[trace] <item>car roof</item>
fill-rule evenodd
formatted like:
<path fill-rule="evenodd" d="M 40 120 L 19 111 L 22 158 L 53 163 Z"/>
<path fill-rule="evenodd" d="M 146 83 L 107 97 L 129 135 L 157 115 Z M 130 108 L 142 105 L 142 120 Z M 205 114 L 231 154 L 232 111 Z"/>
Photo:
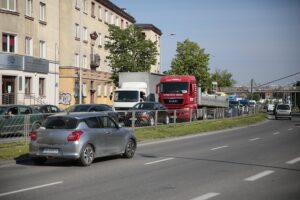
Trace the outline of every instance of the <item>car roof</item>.
<path fill-rule="evenodd" d="M 103 116 L 108 116 L 107 113 L 106 113 L 102 111 L 103 112 L 77 112 L 61 113 L 49 116 L 49 118 L 56 117 L 68 117 L 73 118 L 82 119 L 90 117 Z"/>

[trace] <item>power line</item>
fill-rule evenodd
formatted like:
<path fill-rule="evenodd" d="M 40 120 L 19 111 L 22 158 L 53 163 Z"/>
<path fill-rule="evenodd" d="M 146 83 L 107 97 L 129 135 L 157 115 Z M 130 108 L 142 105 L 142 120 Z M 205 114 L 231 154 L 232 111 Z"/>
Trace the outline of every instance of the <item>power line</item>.
<path fill-rule="evenodd" d="M 293 74 L 277 79 L 266 83 L 265 83 L 258 86 L 256 86 L 256 88 L 267 85 L 271 83 L 279 81 L 290 77 L 294 76 L 298 74 L 300 74 L 300 72 L 298 72 Z"/>

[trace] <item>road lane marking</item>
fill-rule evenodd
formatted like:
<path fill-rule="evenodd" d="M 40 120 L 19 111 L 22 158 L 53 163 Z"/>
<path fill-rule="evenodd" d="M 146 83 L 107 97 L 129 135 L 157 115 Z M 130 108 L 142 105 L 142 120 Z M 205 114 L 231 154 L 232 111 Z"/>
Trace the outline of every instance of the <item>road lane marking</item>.
<path fill-rule="evenodd" d="M 259 138 L 252 138 L 254 139 L 250 139 L 250 141 L 253 141 L 261 139 Z"/>
<path fill-rule="evenodd" d="M 221 146 L 219 147 L 213 148 L 210 150 L 216 150 L 224 148 L 227 148 L 229 146 Z"/>
<path fill-rule="evenodd" d="M 273 135 L 276 135 L 281 133 L 277 131 L 278 132 L 274 132 Z"/>
<path fill-rule="evenodd" d="M 159 160 L 151 162 L 146 163 L 143 165 L 148 165 L 155 164 L 161 162 L 172 160 L 175 158 L 167 158 L 165 159 Z"/>
<path fill-rule="evenodd" d="M 208 193 L 206 194 L 205 194 L 201 196 L 191 199 L 192 200 L 206 200 L 214 197 L 220 195 L 219 193 Z"/>
<path fill-rule="evenodd" d="M 261 178 L 271 174 L 275 172 L 271 170 L 267 170 L 262 172 L 252 176 L 245 179 L 243 180 L 248 181 L 255 181 Z"/>
<path fill-rule="evenodd" d="M 293 129 L 293 128 L 289 128 L 288 131 L 294 130 Z"/>
<path fill-rule="evenodd" d="M 9 195 L 13 194 L 27 191 L 32 190 L 38 189 L 51 186 L 59 184 L 62 184 L 63 182 L 64 181 L 60 181 L 52 183 L 36 186 L 32 187 L 18 190 L 13 191 L 9 192 L 3 193 L 0 194 L 0 197 Z"/>
<path fill-rule="evenodd" d="M 285 163 L 288 164 L 294 164 L 300 161 L 300 157 L 298 157 L 294 159 L 287 162 Z"/>

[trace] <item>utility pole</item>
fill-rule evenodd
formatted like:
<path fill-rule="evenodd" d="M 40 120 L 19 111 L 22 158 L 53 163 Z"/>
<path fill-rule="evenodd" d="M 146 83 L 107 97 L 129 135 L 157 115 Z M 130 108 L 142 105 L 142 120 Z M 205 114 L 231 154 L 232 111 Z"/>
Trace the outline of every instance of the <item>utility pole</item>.
<path fill-rule="evenodd" d="M 251 94 L 251 101 L 253 98 L 253 82 L 254 82 L 252 78 L 251 81 L 251 92 L 250 90 Z"/>

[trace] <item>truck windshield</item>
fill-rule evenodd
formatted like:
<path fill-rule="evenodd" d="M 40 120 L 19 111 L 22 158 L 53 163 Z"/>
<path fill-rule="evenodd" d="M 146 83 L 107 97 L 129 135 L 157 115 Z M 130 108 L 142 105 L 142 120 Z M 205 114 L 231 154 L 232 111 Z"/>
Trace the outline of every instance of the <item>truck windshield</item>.
<path fill-rule="evenodd" d="M 188 89 L 188 83 L 186 82 L 165 82 L 160 84 L 160 92 L 163 93 L 187 93 Z"/>
<path fill-rule="evenodd" d="M 139 94 L 138 91 L 116 91 L 115 94 L 114 102 L 138 102 L 139 98 Z"/>

